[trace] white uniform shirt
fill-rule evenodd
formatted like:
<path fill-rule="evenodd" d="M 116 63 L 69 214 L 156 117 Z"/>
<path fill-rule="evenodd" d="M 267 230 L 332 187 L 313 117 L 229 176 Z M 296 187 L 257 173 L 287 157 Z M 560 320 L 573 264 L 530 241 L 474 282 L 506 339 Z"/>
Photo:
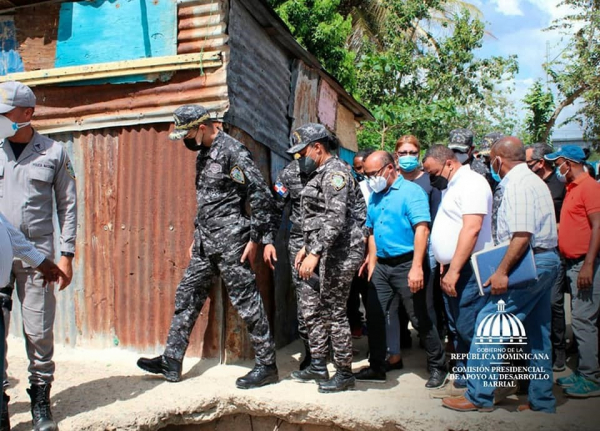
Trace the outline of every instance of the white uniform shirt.
<path fill-rule="evenodd" d="M 45 258 L 25 237 L 21 232 L 17 230 L 8 222 L 4 216 L 0 212 L 0 287 L 6 287 L 10 282 L 10 275 L 12 268 L 13 258 L 16 257 L 23 260 L 32 267 L 36 267 L 40 265 Z"/>
<path fill-rule="evenodd" d="M 530 171 L 526 164 L 522 163 L 511 169 L 499 184 L 503 195 L 498 210 L 496 239 L 498 243 L 509 241 L 515 232 L 528 232 L 532 234 L 531 247 L 550 249 L 557 247 L 557 228 L 553 201 L 548 186 L 537 175 Z"/>
<path fill-rule="evenodd" d="M 458 169 L 448 184 L 447 189 L 442 192 L 442 199 L 431 231 L 431 247 L 437 261 L 442 264 L 449 264 L 454 256 L 458 242 L 460 232 L 463 226 L 463 215 L 484 215 L 482 227 L 475 245 L 473 252 L 481 250 L 492 243 L 491 226 L 492 202 L 492 193 L 488 182 L 482 175 L 471 170 L 467 164 Z"/>

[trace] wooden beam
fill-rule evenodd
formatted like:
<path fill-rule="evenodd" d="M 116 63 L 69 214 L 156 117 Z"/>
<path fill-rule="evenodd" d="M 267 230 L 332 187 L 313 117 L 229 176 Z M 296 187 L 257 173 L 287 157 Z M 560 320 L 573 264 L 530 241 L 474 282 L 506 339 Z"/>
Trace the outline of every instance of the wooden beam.
<path fill-rule="evenodd" d="M 0 77 L 0 82 L 11 81 L 19 81 L 31 87 L 39 85 L 44 85 L 124 76 L 153 74 L 180 70 L 199 69 L 212 69 L 221 67 L 223 63 L 220 53 L 195 53 L 181 55 L 157 57 L 87 65 L 65 67 L 7 74 Z"/>

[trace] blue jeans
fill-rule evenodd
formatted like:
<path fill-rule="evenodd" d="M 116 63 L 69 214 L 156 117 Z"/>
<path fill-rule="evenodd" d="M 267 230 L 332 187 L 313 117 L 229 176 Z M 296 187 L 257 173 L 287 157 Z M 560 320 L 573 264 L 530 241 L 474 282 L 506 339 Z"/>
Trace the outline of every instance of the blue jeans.
<path fill-rule="evenodd" d="M 460 276 L 455 286 L 457 297 L 450 297 L 444 293 L 443 296 L 447 315 L 448 327 L 450 332 L 453 336 L 453 343 L 456 354 L 468 354 L 475 330 L 477 317 L 479 313 L 488 301 L 490 295 L 487 289 L 485 296 L 480 296 L 477 280 L 470 264 L 467 262 L 460 272 Z M 454 385 L 457 387 L 466 387 L 467 384 L 464 372 L 455 373 Z M 458 357 L 454 364 L 458 369 L 464 369 L 467 361 Z"/>
<path fill-rule="evenodd" d="M 554 413 L 556 401 L 552 391 L 553 384 L 552 365 L 552 347 L 550 338 L 551 320 L 551 299 L 552 289 L 558 273 L 560 262 L 558 254 L 554 251 L 535 254 L 535 261 L 537 268 L 538 280 L 530 283 L 526 286 L 513 289 L 509 286 L 507 293 L 500 295 L 493 295 L 478 315 L 476 326 L 478 329 L 481 321 L 498 310 L 498 301 L 502 299 L 506 303 L 505 308 L 506 313 L 512 313 L 522 322 L 527 338 L 527 349 L 523 349 L 532 355 L 527 366 L 542 370 L 542 374 L 548 377 L 531 380 L 529 388 L 529 404 L 533 410 Z M 466 398 L 475 405 L 479 407 L 493 407 L 495 384 L 499 379 L 498 372 L 494 371 L 492 363 L 503 362 L 497 358 L 484 357 L 481 353 L 481 348 L 491 348 L 496 347 L 506 350 L 506 346 L 479 344 L 475 340 L 471 345 L 468 367 L 472 370 L 477 370 L 477 378 L 468 379 Z"/>

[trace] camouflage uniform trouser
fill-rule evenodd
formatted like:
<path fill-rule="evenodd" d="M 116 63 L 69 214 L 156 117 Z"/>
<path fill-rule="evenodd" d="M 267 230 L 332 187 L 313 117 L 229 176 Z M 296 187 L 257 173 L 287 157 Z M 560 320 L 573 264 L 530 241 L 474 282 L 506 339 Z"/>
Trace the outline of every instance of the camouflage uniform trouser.
<path fill-rule="evenodd" d="M 300 251 L 304 244 L 304 240 L 302 235 L 299 236 L 292 233 L 291 232 L 288 245 L 289 258 L 293 283 L 295 289 L 295 293 L 298 306 L 297 314 L 298 324 L 298 331 L 299 335 L 302 340 L 308 341 L 308 335 L 306 325 L 300 309 L 300 297 L 301 285 L 306 282 L 300 278 L 294 264 L 297 253 Z"/>
<path fill-rule="evenodd" d="M 269 329 L 269 324 L 262 300 L 255 282 L 255 277 L 248 262 L 241 264 L 240 258 L 247 243 L 233 244 L 220 255 L 205 256 L 199 247 L 194 247 L 192 258 L 177 289 L 175 297 L 175 310 L 168 336 L 164 355 L 182 361 L 189 344 L 189 338 L 201 310 L 208 296 L 212 283 L 213 276 L 219 273 L 223 280 L 232 304 L 246 324 L 255 353 L 257 363 L 264 365 L 275 364 L 275 345 Z"/>
<path fill-rule="evenodd" d="M 312 358 L 326 359 L 328 351 L 328 338 L 332 339 L 333 361 L 336 367 L 350 367 L 352 362 L 352 344 L 351 333 L 347 315 L 347 302 L 353 277 L 363 259 L 364 243 L 351 247 L 347 246 L 333 247 L 322 255 L 319 265 L 319 283 L 314 275 L 308 282 L 303 282 L 300 286 L 299 305 L 307 327 L 311 354 Z"/>

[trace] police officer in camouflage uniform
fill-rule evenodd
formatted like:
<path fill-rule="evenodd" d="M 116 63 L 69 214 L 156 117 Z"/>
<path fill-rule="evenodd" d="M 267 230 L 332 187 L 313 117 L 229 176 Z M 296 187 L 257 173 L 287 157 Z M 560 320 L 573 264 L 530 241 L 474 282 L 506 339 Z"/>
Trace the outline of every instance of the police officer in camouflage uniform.
<path fill-rule="evenodd" d="M 292 205 L 289 218 L 291 225 L 288 244 L 289 261 L 291 265 L 292 280 L 296 293 L 297 300 L 300 289 L 300 284 L 304 282 L 299 276 L 294 264 L 295 257 L 304 245 L 302 226 L 301 201 L 300 195 L 308 179 L 306 174 L 301 172 L 299 163 L 296 158 L 280 171 L 273 187 L 274 196 L 278 214 L 282 214 L 288 202 Z M 300 370 L 305 369 L 310 363 L 311 359 L 307 331 L 302 314 L 298 308 L 297 319 L 298 317 L 298 333 L 303 342 L 305 349 L 305 354 L 304 358 L 300 364 Z M 265 261 L 273 270 L 276 256 L 274 245 L 275 238 L 268 238 L 267 240 L 271 245 L 265 245 L 264 255 Z"/>
<path fill-rule="evenodd" d="M 0 85 L 0 181 L 0 210 L 12 225 L 19 229 L 32 244 L 48 259 L 55 259 L 55 236 L 53 218 L 55 205 L 60 233 L 60 257 L 58 266 L 66 276 L 60 280 L 59 289 L 64 289 L 70 284 L 73 272 L 72 265 L 76 245 L 77 215 L 75 174 L 67 153 L 61 144 L 36 132 L 30 124 L 35 110 L 36 100 L 35 95 L 29 87 L 19 82 L 5 82 Z M 56 301 L 53 284 L 46 285 L 41 274 L 21 259 L 14 259 L 9 286 L 0 286 L 0 294 L 6 327 L 9 321 L 12 304 L 12 294 L 15 287 L 20 301 L 26 350 L 29 361 L 30 382 L 31 386 L 27 391 L 31 399 L 31 411 L 35 431 L 53 431 L 58 429 L 50 408 L 50 390 L 54 378 L 55 364 L 53 360 L 54 346 L 53 329 L 56 307 Z M 4 407 L 3 431 L 9 429 L 7 411 Z M 4 373 L 4 386 L 8 385 L 5 368 Z"/>
<path fill-rule="evenodd" d="M 352 279 L 363 258 L 364 250 L 363 224 L 366 217 L 363 200 L 362 205 L 349 166 L 333 154 L 340 142 L 321 125 L 312 123 L 299 127 L 292 135 L 292 146 L 287 152 L 291 154 L 300 154 L 299 167 L 309 174 L 309 180 L 301 195 L 304 245 L 296 257 L 295 264 L 301 278 L 307 282 L 300 284 L 299 305 L 307 327 L 312 361 L 306 369 L 291 373 L 294 378 L 301 381 L 319 381 L 319 392 L 334 392 L 346 390 L 354 386 L 355 380 L 351 370 L 352 356 L 351 334 L 346 311 L 346 307 Z M 336 373 L 330 380 L 326 365 L 328 349 L 328 337 L 330 336 Z"/>
<path fill-rule="evenodd" d="M 177 289 L 175 299 L 175 310 L 163 355 L 150 359 L 140 358 L 137 366 L 151 373 L 163 374 L 168 381 L 176 382 L 181 379 L 182 362 L 189 343 L 190 335 L 211 287 L 213 275 L 219 274 L 223 280 L 232 303 L 246 324 L 256 355 L 256 365 L 248 374 L 236 380 L 237 387 L 244 389 L 258 387 L 277 382 L 278 374 L 275 359 L 275 346 L 270 331 L 266 313 L 250 265 L 254 258 L 258 245 L 265 237 L 274 236 L 274 208 L 272 196 L 264 179 L 252 160 L 250 152 L 239 142 L 219 129 L 211 119 L 206 109 L 198 105 L 184 105 L 174 112 L 175 128 L 169 137 L 173 140 L 183 139 L 187 148 L 198 152 L 196 164 L 196 189 L 198 210 L 195 222 L 196 228 L 191 253 L 191 260 Z M 251 217 L 244 214 L 245 201 L 251 205 Z"/>

